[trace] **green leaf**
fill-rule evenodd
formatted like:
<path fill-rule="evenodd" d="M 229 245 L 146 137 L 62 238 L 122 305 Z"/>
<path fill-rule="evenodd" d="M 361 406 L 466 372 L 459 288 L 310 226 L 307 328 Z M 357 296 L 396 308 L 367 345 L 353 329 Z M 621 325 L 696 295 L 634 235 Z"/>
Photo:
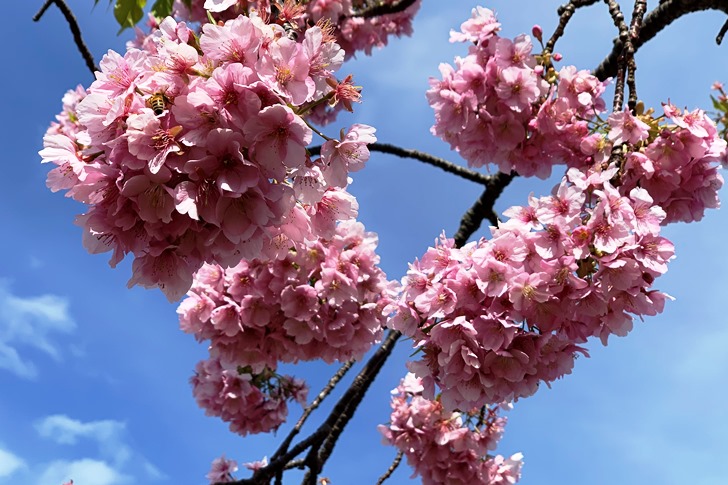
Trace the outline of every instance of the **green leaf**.
<path fill-rule="evenodd" d="M 114 15 L 120 26 L 119 34 L 120 33 L 127 28 L 132 27 L 141 20 L 144 14 L 143 9 L 146 3 L 146 0 L 117 0 L 114 9 Z"/>
<path fill-rule="evenodd" d="M 724 113 L 728 113 L 728 101 L 726 100 L 720 101 L 717 99 L 712 95 L 710 95 L 711 101 L 712 99 L 713 107 L 718 111 Z"/>
<path fill-rule="evenodd" d="M 714 109 L 715 109 L 719 111 L 721 110 L 721 106 L 717 99 L 712 95 L 710 95 Z"/>
<path fill-rule="evenodd" d="M 156 18 L 161 19 L 171 15 L 172 9 L 173 0 L 156 0 L 152 7 L 151 12 Z"/>

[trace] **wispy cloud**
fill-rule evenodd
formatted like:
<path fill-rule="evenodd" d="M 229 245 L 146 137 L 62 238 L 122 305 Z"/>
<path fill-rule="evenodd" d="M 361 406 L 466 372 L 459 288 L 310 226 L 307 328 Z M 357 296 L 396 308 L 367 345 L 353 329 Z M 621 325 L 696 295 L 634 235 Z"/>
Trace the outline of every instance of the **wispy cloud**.
<path fill-rule="evenodd" d="M 25 463 L 22 459 L 10 452 L 1 448 L 0 449 L 0 478 L 8 477 L 12 475 L 17 471 L 21 469 L 27 467 Z"/>
<path fill-rule="evenodd" d="M 127 444 L 128 440 L 126 423 L 114 420 L 103 420 L 84 422 L 60 414 L 48 416 L 36 422 L 35 427 L 40 436 L 62 445 L 76 445 L 83 440 L 95 442 L 99 451 L 98 459 L 86 458 L 70 461 L 62 460 L 53 462 L 45 466 L 38 485 L 50 484 L 61 479 L 66 481 L 73 478 L 75 483 L 86 485 L 112 485 L 128 483 L 132 480 L 132 475 L 144 475 L 147 481 L 164 479 L 167 477 L 145 458 L 135 451 Z M 93 476 L 95 481 L 88 480 L 86 476 Z"/>
<path fill-rule="evenodd" d="M 50 339 L 53 334 L 74 332 L 76 325 L 68 313 L 68 300 L 55 295 L 44 295 L 29 297 L 17 296 L 10 291 L 8 281 L 0 278 L 0 369 L 6 369 L 20 377 L 31 379 L 36 377 L 38 373 L 36 366 L 29 359 L 21 357 L 19 349 L 23 347 L 36 349 L 48 355 L 57 361 L 61 360 L 61 353 L 56 344 Z"/>
<path fill-rule="evenodd" d="M 61 460 L 55 461 L 46 466 L 42 473 L 38 476 L 37 485 L 53 485 L 65 483 L 72 478 L 75 483 L 85 485 L 119 485 L 129 483 L 133 483 L 133 478 L 118 471 L 103 461 L 86 458 L 78 460 L 70 461 Z"/>
<path fill-rule="evenodd" d="M 124 442 L 124 437 L 126 430 L 126 425 L 122 421 L 106 420 L 83 422 L 71 418 L 65 415 L 51 415 L 37 422 L 35 426 L 40 436 L 47 438 L 60 444 L 74 445 L 83 438 L 97 442 L 102 457 L 111 461 L 118 466 L 124 465 L 129 459 L 132 453 L 128 446 Z"/>

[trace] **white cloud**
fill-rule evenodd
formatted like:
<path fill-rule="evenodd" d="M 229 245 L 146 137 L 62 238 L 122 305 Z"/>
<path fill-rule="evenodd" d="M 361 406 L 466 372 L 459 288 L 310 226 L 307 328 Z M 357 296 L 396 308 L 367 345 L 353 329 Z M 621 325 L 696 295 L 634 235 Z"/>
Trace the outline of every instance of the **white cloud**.
<path fill-rule="evenodd" d="M 8 451 L 4 450 L 0 448 L 0 478 L 8 477 L 20 469 L 26 467 L 25 463 L 22 459 Z"/>
<path fill-rule="evenodd" d="M 102 420 L 85 422 L 60 414 L 47 416 L 36 422 L 35 427 L 40 436 L 59 444 L 73 446 L 84 440 L 95 442 L 99 451 L 98 459 L 85 458 L 73 461 L 56 461 L 47 466 L 42 474 L 49 479 L 42 485 L 54 483 L 50 478 L 74 479 L 74 483 L 86 485 L 106 485 L 126 483 L 135 475 L 141 474 L 154 481 L 165 479 L 167 476 L 140 454 L 133 451 L 127 443 L 127 432 L 126 423 L 114 420 Z M 98 473 L 94 481 L 82 480 L 82 473 L 92 473 Z"/>
<path fill-rule="evenodd" d="M 123 440 L 126 427 L 125 423 L 112 420 L 93 421 L 84 423 L 64 415 L 50 415 L 35 424 L 36 429 L 41 436 L 61 444 L 75 445 L 79 438 L 86 438 L 98 443 L 101 454 L 104 458 L 109 459 L 117 466 L 125 464 L 130 458 L 132 453 L 128 446 L 124 444 Z"/>
<path fill-rule="evenodd" d="M 37 376 L 37 369 L 33 363 L 21 357 L 18 351 L 18 347 L 30 347 L 41 351 L 58 361 L 62 358 L 56 345 L 49 338 L 52 333 L 70 333 L 77 327 L 68 312 L 68 300 L 54 295 L 43 295 L 32 297 L 20 297 L 15 295 L 9 290 L 7 281 L 0 279 L 0 369 L 6 369 L 23 378 L 33 378 Z"/>
<path fill-rule="evenodd" d="M 117 485 L 129 483 L 133 483 L 131 477 L 120 472 L 103 461 L 86 458 L 78 460 L 70 461 L 58 460 L 47 465 L 40 475 L 37 481 L 37 485 L 53 485 L 65 483 L 72 478 L 76 484 L 83 485 Z"/>

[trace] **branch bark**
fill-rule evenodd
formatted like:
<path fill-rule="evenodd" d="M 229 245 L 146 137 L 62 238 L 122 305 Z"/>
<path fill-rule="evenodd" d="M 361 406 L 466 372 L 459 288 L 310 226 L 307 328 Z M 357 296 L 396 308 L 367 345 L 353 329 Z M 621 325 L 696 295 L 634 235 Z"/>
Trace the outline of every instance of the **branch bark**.
<path fill-rule="evenodd" d="M 47 0 L 33 18 L 33 21 L 38 22 L 49 8 L 51 4 L 55 4 L 59 9 L 65 18 L 71 31 L 76 45 L 85 62 L 87 67 L 94 77 L 96 71 L 101 71 L 95 63 L 93 56 L 84 41 L 77 21 L 73 13 L 64 0 Z"/>
<path fill-rule="evenodd" d="M 643 45 L 653 38 L 675 20 L 690 13 L 706 10 L 719 10 L 728 14 L 728 0 L 664 0 L 644 18 L 639 37 L 633 40 L 633 45 L 635 52 Z M 619 39 L 615 39 L 613 49 L 592 73 L 602 81 L 617 74 L 618 59 L 623 47 Z"/>
<path fill-rule="evenodd" d="M 498 219 L 496 214 L 493 208 L 496 201 L 503 191 L 517 175 L 513 172 L 509 174 L 501 173 L 491 176 L 489 182 L 480 197 L 473 205 L 463 216 L 459 227 L 454 237 L 455 243 L 457 247 L 462 247 L 472 235 L 480 226 L 484 219 L 488 219 L 493 225 L 497 225 Z"/>
<path fill-rule="evenodd" d="M 399 2 L 391 4 L 384 3 L 376 4 L 361 11 L 352 16 L 355 17 L 370 18 L 385 15 L 402 12 L 414 4 L 418 0 L 400 0 Z"/>
<path fill-rule="evenodd" d="M 471 170 L 443 159 L 418 150 L 402 148 L 388 143 L 375 143 L 367 145 L 367 148 L 372 151 L 390 154 L 398 156 L 402 158 L 411 158 L 439 168 L 446 172 L 453 174 L 470 181 L 483 185 L 487 185 L 490 181 L 489 176 Z M 308 148 L 310 155 L 320 155 L 321 146 L 316 146 Z"/>

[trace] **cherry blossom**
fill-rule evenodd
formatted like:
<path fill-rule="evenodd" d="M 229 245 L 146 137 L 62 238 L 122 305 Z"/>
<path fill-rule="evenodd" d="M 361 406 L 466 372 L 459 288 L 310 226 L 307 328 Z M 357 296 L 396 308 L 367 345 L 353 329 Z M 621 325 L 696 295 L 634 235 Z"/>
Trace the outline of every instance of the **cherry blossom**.
<path fill-rule="evenodd" d="M 112 267 L 130 253 L 134 259 L 129 286 L 160 287 L 171 301 L 179 299 L 190 288 L 193 273 L 206 262 L 234 266 L 243 258 L 275 258 L 320 236 L 330 237 L 337 222 L 356 217 L 356 202 L 346 191 L 349 171 L 359 170 L 369 156 L 364 144 L 375 142 L 374 129 L 360 124 L 351 128 L 325 157 L 312 159 L 307 150 L 314 133 L 302 117 L 312 106 L 352 99 L 351 93 L 335 92 L 339 83 L 333 74 L 345 56 L 340 46 L 318 26 L 309 27 L 297 41 L 287 38 L 278 24 L 266 24 L 260 16 L 236 16 L 221 25 L 203 24 L 199 43 L 188 25 L 167 17 L 139 48 L 131 47 L 124 56 L 110 51 L 100 63 L 101 71 L 86 92 L 81 87 L 64 97 L 64 111 L 46 133 L 41 158 L 57 166 L 47 177 L 50 190 L 67 190 L 67 195 L 87 205 L 88 211 L 76 220 L 84 231 L 84 242 L 90 253 L 113 252 Z M 295 180 L 304 175 L 321 189 L 303 194 L 303 186 Z M 227 12 L 236 2 L 207 2 L 213 11 Z"/>
<path fill-rule="evenodd" d="M 380 425 L 379 430 L 383 435 L 385 444 L 393 445 L 403 452 L 415 474 L 421 476 L 424 485 L 451 484 L 478 484 L 482 485 L 514 483 L 520 478 L 520 469 L 522 465 L 522 456 L 519 452 L 506 459 L 500 455 L 491 456 L 488 452 L 494 450 L 503 432 L 507 419 L 499 415 L 502 409 L 509 409 L 510 405 L 494 406 L 464 413 L 448 412 L 439 401 L 426 399 L 423 395 L 424 388 L 420 379 L 409 373 L 392 392 L 390 425 Z"/>

